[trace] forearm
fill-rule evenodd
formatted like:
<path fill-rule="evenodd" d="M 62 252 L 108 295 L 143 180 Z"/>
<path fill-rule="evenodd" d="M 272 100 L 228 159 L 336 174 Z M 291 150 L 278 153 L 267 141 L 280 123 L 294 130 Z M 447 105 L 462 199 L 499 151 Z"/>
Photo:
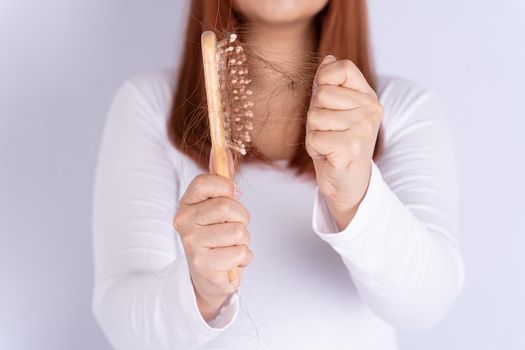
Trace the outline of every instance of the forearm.
<path fill-rule="evenodd" d="M 196 349 L 210 341 L 223 331 L 229 325 L 224 323 L 234 321 L 237 310 L 233 307 L 229 309 L 231 315 L 223 315 L 223 324 L 216 328 L 209 324 L 209 320 L 205 320 L 199 311 L 191 280 L 183 257 L 172 264 L 165 269 L 156 273 L 150 272 L 124 274 L 114 278 L 103 279 L 96 284 L 93 308 L 96 317 L 111 343 L 117 349 Z"/>
<path fill-rule="evenodd" d="M 425 225 L 402 203 L 383 181 L 377 168 L 375 168 L 367 194 L 350 223 L 342 230 L 337 230 L 335 217 L 323 227 L 319 227 L 320 221 L 314 222 L 314 228 L 321 238 L 330 244 L 340 255 L 348 268 L 361 295 L 375 312 L 387 321 L 400 328 L 429 328 L 444 315 L 460 290 L 463 282 L 463 272 L 462 261 L 457 251 L 455 242 L 435 225 Z M 330 208 L 323 196 L 318 192 L 316 204 L 317 215 L 330 217 Z"/>

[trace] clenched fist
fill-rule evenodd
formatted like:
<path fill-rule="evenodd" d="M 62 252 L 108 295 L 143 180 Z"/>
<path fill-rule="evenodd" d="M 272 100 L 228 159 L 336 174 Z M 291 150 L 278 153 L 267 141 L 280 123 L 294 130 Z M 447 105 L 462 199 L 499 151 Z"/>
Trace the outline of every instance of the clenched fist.
<path fill-rule="evenodd" d="M 197 301 L 201 314 L 206 321 L 212 319 L 227 297 L 239 287 L 243 273 L 243 269 L 252 261 L 252 252 L 249 248 L 250 238 L 247 228 L 249 220 L 249 214 L 236 198 L 233 181 L 224 177 L 213 174 L 203 174 L 195 177 L 188 187 L 180 202 L 179 207 L 174 218 L 174 226 L 181 238 L 186 254 Z M 228 276 L 228 271 L 239 266 L 239 272 L 237 280 L 230 282 Z"/>
<path fill-rule="evenodd" d="M 345 228 L 353 218 L 367 190 L 371 173 L 371 162 L 377 137 L 383 114 L 383 109 L 375 93 L 357 67 L 349 60 L 339 60 L 329 55 L 324 58 L 317 71 L 314 81 L 310 106 L 307 116 L 306 135 L 306 148 L 314 163 L 319 190 L 326 198 L 339 229 Z"/>

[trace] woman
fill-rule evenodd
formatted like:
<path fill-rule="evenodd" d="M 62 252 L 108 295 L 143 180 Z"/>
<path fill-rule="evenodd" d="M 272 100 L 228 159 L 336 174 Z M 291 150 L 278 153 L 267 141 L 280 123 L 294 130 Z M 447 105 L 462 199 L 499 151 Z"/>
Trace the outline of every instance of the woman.
<path fill-rule="evenodd" d="M 385 77 L 374 78 L 368 53 L 365 0 L 258 1 L 254 0 L 193 0 L 182 64 L 176 80 L 170 72 L 134 78 L 125 83 L 114 98 L 105 130 L 97 172 L 94 209 L 96 280 L 93 306 L 96 317 L 115 349 L 396 349 L 394 329 L 428 329 L 442 319 L 463 286 L 463 264 L 457 241 L 457 188 L 451 133 L 431 94 L 407 81 Z M 210 143 L 207 134 L 205 103 L 198 43 L 202 29 L 239 31 L 248 51 L 252 52 L 253 89 L 257 95 L 251 156 L 241 162 L 236 182 L 208 173 Z M 239 277 L 230 283 L 227 271 L 238 266 Z"/>

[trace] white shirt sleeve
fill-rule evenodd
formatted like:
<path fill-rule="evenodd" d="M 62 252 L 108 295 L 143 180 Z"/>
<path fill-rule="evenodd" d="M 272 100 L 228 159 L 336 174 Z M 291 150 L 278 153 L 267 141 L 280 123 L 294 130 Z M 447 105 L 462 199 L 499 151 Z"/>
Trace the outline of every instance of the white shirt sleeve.
<path fill-rule="evenodd" d="M 170 94 L 153 90 L 169 88 L 160 84 L 139 88 L 129 80 L 120 89 L 113 100 L 106 124 L 99 156 L 95 185 L 93 223 L 95 264 L 95 286 L 92 306 L 95 316 L 113 347 L 117 349 L 195 349 L 213 339 L 233 322 L 239 310 L 238 296 L 234 294 L 221 309 L 218 316 L 210 322 L 206 322 L 199 312 L 184 252 L 177 252 L 176 239 L 180 240 L 172 225 L 180 190 L 178 174 L 165 150 L 165 110 L 155 110 L 159 106 L 170 106 L 165 102 L 155 100 Z"/>
<path fill-rule="evenodd" d="M 341 256 L 361 296 L 375 313 L 394 326 L 401 329 L 427 329 L 433 326 L 445 315 L 462 288 L 464 280 L 464 267 L 457 238 L 458 224 L 457 176 L 453 143 L 447 122 L 436 104 L 433 95 L 402 81 L 387 86 L 381 96 L 385 114 L 382 126 L 381 155 L 376 165 L 373 161 L 369 186 L 355 216 L 348 226 L 339 232 L 325 199 L 317 188 L 313 212 L 313 227 L 318 236 L 332 246 Z"/>

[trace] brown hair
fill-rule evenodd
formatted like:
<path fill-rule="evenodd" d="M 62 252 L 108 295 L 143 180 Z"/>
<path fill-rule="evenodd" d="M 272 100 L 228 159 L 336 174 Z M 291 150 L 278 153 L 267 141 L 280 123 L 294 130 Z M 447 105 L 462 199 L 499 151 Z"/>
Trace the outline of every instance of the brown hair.
<path fill-rule="evenodd" d="M 186 154 L 204 169 L 207 169 L 211 144 L 208 126 L 205 89 L 202 74 L 202 61 L 200 47 L 200 37 L 203 30 L 212 30 L 219 34 L 226 32 L 238 32 L 241 19 L 232 9 L 231 0 L 192 0 L 181 64 L 168 123 L 168 135 L 173 145 Z M 318 58 L 330 53 L 339 59 L 349 59 L 357 65 L 372 88 L 376 88 L 376 81 L 372 66 L 368 33 L 366 0 L 330 0 L 326 7 L 316 17 L 318 39 L 314 63 L 318 64 Z M 294 155 L 290 162 L 290 167 L 295 169 L 298 174 L 315 175 L 313 163 L 304 146 L 305 133 L 301 133 Z M 249 159 L 260 159 L 255 151 Z M 311 97 L 307 91 L 305 106 Z M 311 87 L 313 76 L 307 78 Z M 303 119 L 306 124 L 306 106 Z"/>

